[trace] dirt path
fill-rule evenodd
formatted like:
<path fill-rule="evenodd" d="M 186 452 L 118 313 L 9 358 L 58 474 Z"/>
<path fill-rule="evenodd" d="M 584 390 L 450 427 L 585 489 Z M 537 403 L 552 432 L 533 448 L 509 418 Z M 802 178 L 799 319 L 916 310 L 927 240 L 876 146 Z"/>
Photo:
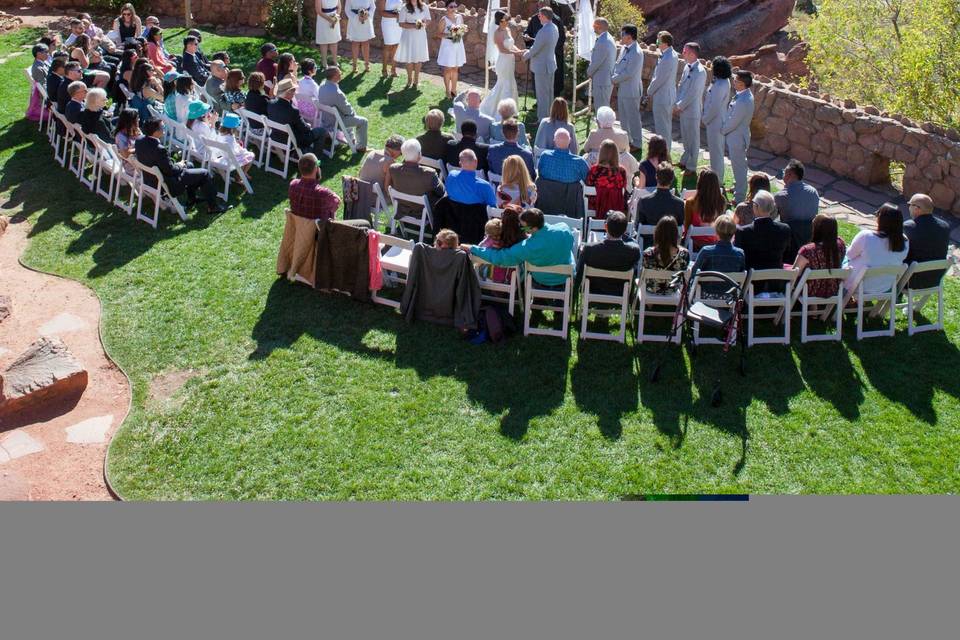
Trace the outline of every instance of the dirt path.
<path fill-rule="evenodd" d="M 100 304 L 93 292 L 76 282 L 31 271 L 21 266 L 18 261 L 27 245 L 28 223 L 12 222 L 0 237 L 0 294 L 11 297 L 11 315 L 0 322 L 0 370 L 4 369 L 40 335 L 58 336 L 88 371 L 89 383 L 80 400 L 71 406 L 45 407 L 44 415 L 18 416 L 12 427 L 0 427 L 0 500 L 111 500 L 103 476 L 103 465 L 108 443 L 128 412 L 131 392 L 126 377 L 105 355 L 99 338 Z"/>

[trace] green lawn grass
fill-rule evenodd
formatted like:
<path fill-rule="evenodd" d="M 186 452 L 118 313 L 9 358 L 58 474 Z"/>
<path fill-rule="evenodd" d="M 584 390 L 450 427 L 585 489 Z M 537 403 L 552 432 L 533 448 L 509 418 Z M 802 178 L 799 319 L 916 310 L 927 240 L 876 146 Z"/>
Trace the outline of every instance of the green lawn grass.
<path fill-rule="evenodd" d="M 719 492 L 780 493 L 934 493 L 960 490 L 957 283 L 947 283 L 947 332 L 856 342 L 849 324 L 844 343 L 757 347 L 749 350 L 748 377 L 743 378 L 710 347 L 691 360 L 674 348 L 658 384 L 647 382 L 657 347 L 580 341 L 518 336 L 501 346 L 470 346 L 450 329 L 405 323 L 391 310 L 320 293 L 277 279 L 274 269 L 286 202 L 286 183 L 255 170 L 255 193 L 218 218 L 195 213 L 185 224 L 166 213 L 158 231 L 136 221 L 87 192 L 69 173 L 52 164 L 49 146 L 22 116 L 29 96 L 23 73 L 29 57 L 23 54 L 0 65 L 0 187 L 9 213 L 21 213 L 33 226 L 25 263 L 88 283 L 104 301 L 103 334 L 109 352 L 133 378 L 133 410 L 111 445 L 109 469 L 115 488 L 128 499 L 614 499 L 635 494 Z M 376 68 L 365 78 L 344 80 L 354 102 L 370 119 L 371 145 L 380 145 L 388 133 L 417 134 L 425 108 L 440 103 L 441 89 L 427 85 L 422 92 L 389 93 Z M 255 60 L 260 40 L 209 35 L 203 42 L 208 53 L 222 47 L 248 69 Z M 324 182 L 339 192 L 340 174 L 354 170 L 358 159 L 344 153 L 323 162 Z M 193 376 L 170 398 L 150 394 L 156 380 L 186 372 Z M 0 56 L 20 49 L 33 34 L 20 32 L 0 38 Z M 715 410 L 708 401 L 717 370 L 723 373 L 726 404 Z"/>

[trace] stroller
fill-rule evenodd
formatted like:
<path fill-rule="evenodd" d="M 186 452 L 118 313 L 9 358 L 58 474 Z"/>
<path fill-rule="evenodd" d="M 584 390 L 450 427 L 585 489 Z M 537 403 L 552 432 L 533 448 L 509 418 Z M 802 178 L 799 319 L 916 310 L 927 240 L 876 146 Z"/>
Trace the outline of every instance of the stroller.
<path fill-rule="evenodd" d="M 743 327 L 744 293 L 749 285 L 749 276 L 742 286 L 722 272 L 710 271 L 700 271 L 688 283 L 685 271 L 675 273 L 670 283 L 672 287 L 680 288 L 681 293 L 680 300 L 672 320 L 672 330 L 660 353 L 650 377 L 651 382 L 658 382 L 661 368 L 674 335 L 678 334 L 681 350 L 685 341 L 692 355 L 696 356 L 696 345 L 690 334 L 693 322 L 698 322 L 703 326 L 719 330 L 722 336 L 724 360 L 734 342 L 739 342 L 740 348 L 739 374 L 745 376 L 745 351 L 746 341 Z M 718 282 L 722 285 L 729 285 L 728 289 L 713 298 L 722 305 L 715 307 L 700 301 L 691 304 L 691 294 L 694 281 L 699 278 Z M 722 403 L 721 379 L 718 371 L 711 397 L 711 404 L 715 407 Z"/>

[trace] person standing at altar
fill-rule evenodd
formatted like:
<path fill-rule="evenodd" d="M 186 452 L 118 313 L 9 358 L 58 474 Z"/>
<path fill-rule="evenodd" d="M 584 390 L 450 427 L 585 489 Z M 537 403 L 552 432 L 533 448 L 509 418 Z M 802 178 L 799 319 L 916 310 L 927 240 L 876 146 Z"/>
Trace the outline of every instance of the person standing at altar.
<path fill-rule="evenodd" d="M 564 51 L 566 35 L 564 25 L 557 12 L 551 0 L 541 0 L 538 8 L 551 8 L 553 15 L 552 21 L 558 30 L 558 38 L 555 48 L 555 55 L 557 71 L 554 75 L 553 96 L 563 95 L 564 84 L 565 64 Z M 528 25 L 524 35 L 524 41 L 530 48 L 543 24 L 534 16 L 528 21 Z M 535 71 L 531 69 L 534 74 L 535 81 Z"/>
<path fill-rule="evenodd" d="M 438 21 L 437 36 L 440 40 L 437 63 L 443 70 L 443 75 L 446 97 L 453 98 L 457 96 L 457 91 L 459 68 L 466 63 L 465 51 L 463 40 L 465 33 L 465 28 L 462 15 L 458 13 L 459 4 L 455 0 L 447 0 L 446 5 L 446 14 Z"/>
<path fill-rule="evenodd" d="M 397 78 L 395 57 L 397 49 L 401 39 L 402 33 L 399 23 L 399 12 L 404 3 L 403 0 L 384 0 L 383 10 L 381 12 L 381 28 L 383 43 L 383 60 L 381 76 L 385 78 L 389 75 Z"/>
<path fill-rule="evenodd" d="M 599 17 L 593 21 L 593 29 L 597 37 L 591 53 L 590 63 L 585 74 L 591 81 L 591 89 L 594 108 L 609 107 L 613 84 L 611 79 L 616 61 L 616 44 L 613 37 L 608 33 L 609 23 L 605 18 Z"/>
<path fill-rule="evenodd" d="M 530 69 L 534 74 L 537 103 L 537 114 L 538 120 L 548 117 L 554 93 L 554 80 L 558 67 L 554 53 L 554 48 L 559 36 L 559 30 L 554 22 L 554 12 L 548 7 L 539 9 L 538 18 L 542 25 L 531 47 L 523 53 L 523 58 L 529 62 Z"/>
<path fill-rule="evenodd" d="M 706 78 L 706 71 L 699 61 L 700 47 L 697 42 L 690 42 L 684 46 L 682 54 L 685 65 L 682 77 L 677 88 L 677 98 L 674 112 L 679 118 L 684 152 L 679 163 L 687 178 L 696 173 L 700 150 L 700 128 Z"/>
<path fill-rule="evenodd" d="M 673 37 L 668 31 L 661 31 L 658 35 L 657 43 L 661 53 L 647 90 L 647 95 L 652 101 L 652 106 L 655 132 L 666 140 L 668 147 L 672 144 L 672 120 L 677 90 L 677 72 L 678 58 L 676 52 L 673 48 Z"/>
<path fill-rule="evenodd" d="M 635 25 L 627 24 L 621 28 L 621 41 L 623 48 L 613 70 L 612 82 L 617 88 L 617 111 L 623 127 L 630 136 L 630 152 L 639 151 L 643 147 L 642 126 L 640 107 L 642 95 L 642 73 L 644 61 L 643 53 L 637 44 L 638 29 Z"/>
<path fill-rule="evenodd" d="M 338 43 L 341 39 L 340 21 L 342 8 L 339 0 L 315 0 L 315 8 L 317 16 L 316 29 L 316 43 L 320 49 L 319 62 L 320 67 L 338 64 L 337 53 Z M 329 63 L 327 58 L 328 52 L 331 57 Z"/>
<path fill-rule="evenodd" d="M 751 134 L 750 125 L 755 109 L 754 97 L 751 90 L 753 78 L 751 71 L 741 70 L 736 73 L 734 84 L 736 95 L 730 103 L 724 118 L 722 130 L 733 171 L 735 182 L 735 200 L 738 204 L 745 199 L 747 191 L 747 175 L 748 171 L 747 154 L 751 141 Z"/>
<path fill-rule="evenodd" d="M 374 25 L 375 0 L 345 0 L 346 4 L 348 21 L 347 38 L 351 43 L 352 55 L 352 73 L 356 75 L 360 54 L 364 61 L 364 73 L 369 72 L 370 62 L 370 40 L 375 37 Z"/>
<path fill-rule="evenodd" d="M 420 71 L 423 63 L 429 61 L 429 54 L 427 36 L 427 25 L 431 20 L 431 14 L 428 6 L 421 0 L 406 0 L 399 12 L 399 24 L 402 30 L 400 43 L 395 57 L 396 61 L 405 64 L 407 76 L 406 88 L 418 86 Z"/>

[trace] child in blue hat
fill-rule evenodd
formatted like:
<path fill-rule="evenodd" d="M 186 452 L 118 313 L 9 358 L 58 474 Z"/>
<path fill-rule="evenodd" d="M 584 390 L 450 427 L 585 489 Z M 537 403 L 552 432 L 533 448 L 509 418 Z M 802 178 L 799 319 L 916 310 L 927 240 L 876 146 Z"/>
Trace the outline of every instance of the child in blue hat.
<path fill-rule="evenodd" d="M 249 172 L 255 157 L 255 154 L 245 148 L 239 138 L 239 133 L 242 122 L 241 117 L 236 113 L 228 111 L 224 114 L 219 127 L 218 141 L 229 144 L 242 169 L 249 178 Z M 215 152 L 213 158 L 214 162 L 220 161 L 219 153 Z"/>
<path fill-rule="evenodd" d="M 198 153 L 203 154 L 205 149 L 202 139 L 209 138 L 214 138 L 216 134 L 213 128 L 216 121 L 216 114 L 209 105 L 201 101 L 197 100 L 190 102 L 188 107 L 186 127 L 196 134 L 195 148 Z"/>

